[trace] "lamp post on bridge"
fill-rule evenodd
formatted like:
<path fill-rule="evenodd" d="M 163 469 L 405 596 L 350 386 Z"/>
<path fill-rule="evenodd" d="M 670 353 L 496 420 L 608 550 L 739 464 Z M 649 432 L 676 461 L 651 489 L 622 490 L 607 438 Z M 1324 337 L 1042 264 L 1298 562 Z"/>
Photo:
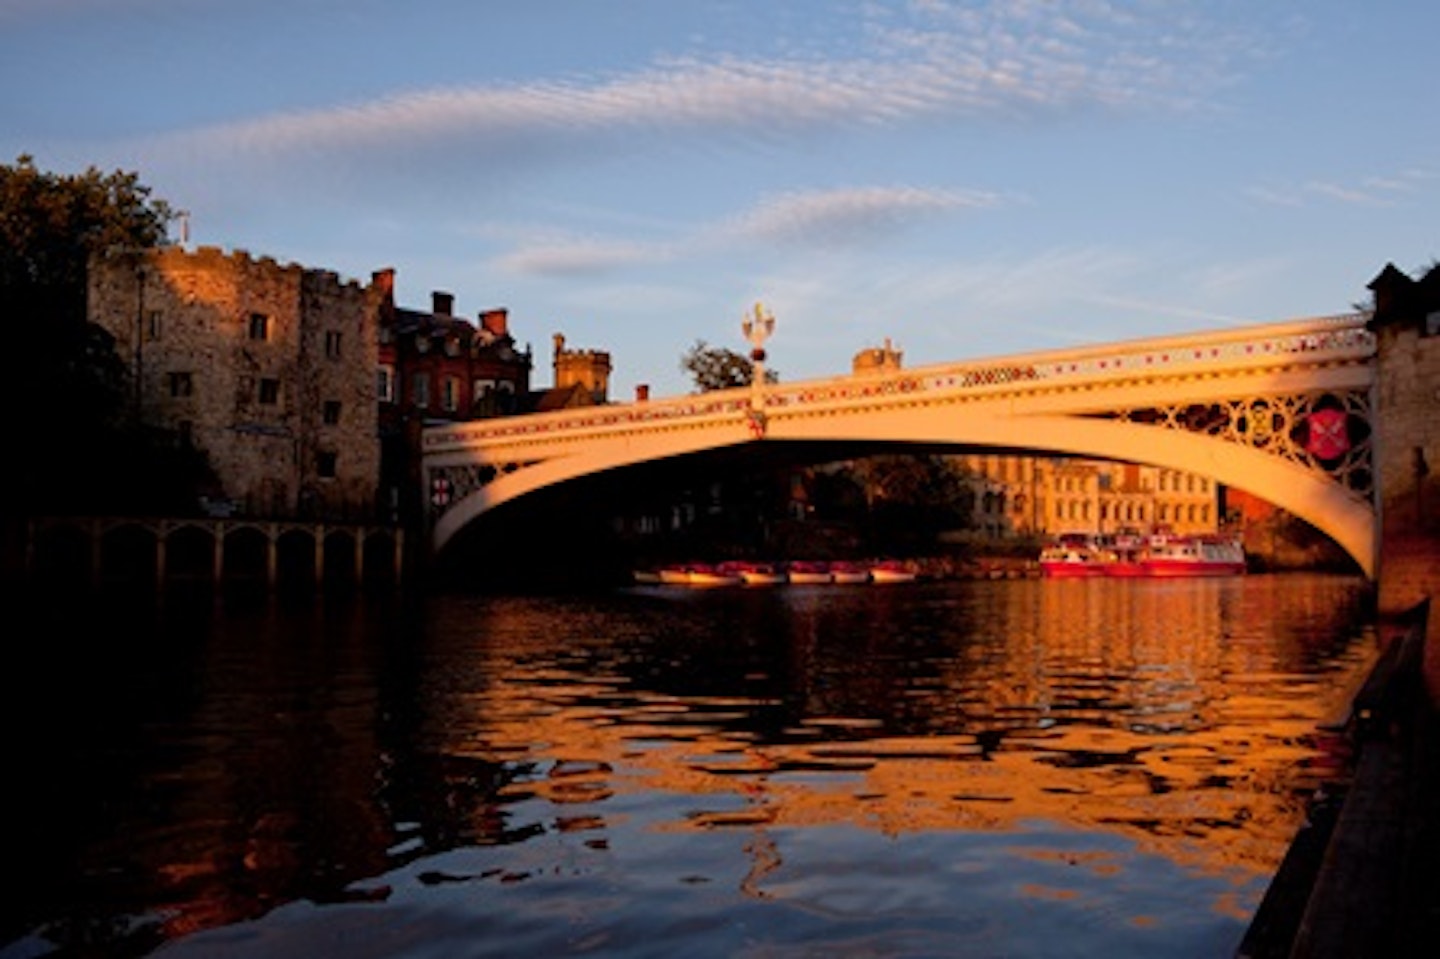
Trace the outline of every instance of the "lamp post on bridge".
<path fill-rule="evenodd" d="M 751 407 L 755 410 L 761 410 L 764 404 L 763 391 L 766 376 L 764 364 L 766 357 L 764 344 L 774 330 L 775 318 L 758 301 L 754 307 L 753 312 L 745 315 L 742 321 L 742 332 L 746 339 L 752 346 L 750 357 L 752 362 L 751 399 Z"/>

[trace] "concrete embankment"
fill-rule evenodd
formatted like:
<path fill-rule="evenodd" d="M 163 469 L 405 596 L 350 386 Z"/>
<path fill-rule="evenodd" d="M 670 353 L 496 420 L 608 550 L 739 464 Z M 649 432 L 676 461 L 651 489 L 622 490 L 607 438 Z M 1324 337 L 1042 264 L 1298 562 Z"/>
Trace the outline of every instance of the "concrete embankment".
<path fill-rule="evenodd" d="M 1346 730 L 1354 752 L 1353 776 L 1340 793 L 1318 799 L 1268 890 L 1236 955 L 1248 959 L 1268 959 L 1281 956 L 1311 959 L 1440 956 L 1440 740 L 1437 729 L 1440 654 L 1436 653 L 1436 626 L 1427 601 L 1401 619 L 1381 626 L 1382 652 L 1366 682 L 1354 699 Z"/>

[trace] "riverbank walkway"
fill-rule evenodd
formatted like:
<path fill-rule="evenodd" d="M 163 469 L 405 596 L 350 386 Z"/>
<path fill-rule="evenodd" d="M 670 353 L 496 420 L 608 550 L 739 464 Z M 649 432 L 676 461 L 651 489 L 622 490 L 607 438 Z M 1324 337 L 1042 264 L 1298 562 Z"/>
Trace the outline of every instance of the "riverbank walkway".
<path fill-rule="evenodd" d="M 1236 955 L 1245 959 L 1353 959 L 1440 956 L 1440 615 L 1430 615 L 1428 601 L 1395 622 L 1381 623 L 1382 652 L 1366 683 L 1356 695 L 1346 729 L 1354 751 L 1354 774 L 1341 793 L 1315 798 L 1308 824 L 1302 828 L 1271 884 Z"/>

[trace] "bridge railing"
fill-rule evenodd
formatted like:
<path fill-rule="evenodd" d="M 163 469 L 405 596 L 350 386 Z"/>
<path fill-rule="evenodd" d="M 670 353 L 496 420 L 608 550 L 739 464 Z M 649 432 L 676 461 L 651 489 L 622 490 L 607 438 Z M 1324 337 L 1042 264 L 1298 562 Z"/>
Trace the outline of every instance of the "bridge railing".
<path fill-rule="evenodd" d="M 1127 341 L 1086 347 L 939 364 L 882 374 L 870 373 L 764 386 L 764 409 L 778 412 L 811 406 L 868 402 L 881 397 L 997 388 L 1041 381 L 1105 379 L 1211 366 L 1230 368 L 1292 362 L 1302 357 L 1309 362 L 1365 357 L 1374 354 L 1374 336 L 1365 328 L 1366 314 L 1348 314 L 1189 335 Z M 671 398 L 450 424 L 428 428 L 422 440 L 426 453 L 476 444 L 628 428 L 680 420 L 696 422 L 712 419 L 733 419 L 751 409 L 752 389 L 740 388 Z"/>

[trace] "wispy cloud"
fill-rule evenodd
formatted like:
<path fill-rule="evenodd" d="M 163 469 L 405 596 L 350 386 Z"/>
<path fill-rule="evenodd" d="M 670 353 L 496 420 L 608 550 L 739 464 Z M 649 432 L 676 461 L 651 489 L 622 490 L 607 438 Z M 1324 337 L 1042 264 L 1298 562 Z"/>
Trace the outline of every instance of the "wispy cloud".
<path fill-rule="evenodd" d="M 866 241 L 889 235 L 922 219 L 964 210 L 994 207 L 1006 202 L 1001 195 L 984 191 L 935 189 L 901 185 L 792 192 L 763 199 L 752 208 L 722 222 L 703 225 L 672 241 L 647 243 L 615 239 L 550 236 L 529 241 L 495 261 L 506 272 L 551 275 L 596 273 L 641 263 L 652 264 L 703 251 L 709 253 L 762 243 L 794 248 L 864 245 Z"/>
<path fill-rule="evenodd" d="M 989 192 L 927 189 L 908 186 L 892 186 L 789 193 L 770 198 L 722 227 L 721 233 L 743 238 L 761 239 L 779 243 L 850 243 L 903 226 L 919 218 L 963 209 L 993 207 L 1001 202 L 1001 196 Z"/>
<path fill-rule="evenodd" d="M 1198 20 L 1161 4 L 1128 10 L 1099 0 L 1053 0 L 1043 3 L 994 0 L 983 4 L 872 5 L 866 43 L 846 58 L 760 58 L 731 53 L 708 58 L 668 57 L 633 72 L 601 76 L 565 76 L 523 84 L 463 86 L 406 92 L 332 108 L 259 117 L 175 134 L 165 144 L 201 152 L 264 154 L 339 150 L 405 144 L 410 148 L 468 143 L 478 150 L 528 149 L 546 141 L 607 134 L 741 130 L 771 137 L 818 127 L 890 124 L 926 116 L 1025 114 L 1074 107 L 1129 108 L 1184 107 L 1218 86 L 1240 44 L 1224 42 Z"/>
<path fill-rule="evenodd" d="M 643 263 L 656 263 L 671 257 L 668 248 L 658 244 L 647 244 L 624 240 L 588 239 L 568 237 L 558 237 L 553 239 L 536 241 L 497 258 L 495 265 L 506 273 L 557 276 L 592 275 Z"/>
<path fill-rule="evenodd" d="M 1420 167 L 1411 167 L 1392 173 L 1367 175 L 1348 181 L 1315 178 L 1300 183 L 1260 185 L 1248 188 L 1244 192 L 1247 197 L 1265 205 L 1301 207 L 1317 201 L 1326 201 L 1352 205 L 1381 207 L 1394 205 L 1422 188 L 1437 177 L 1436 172 Z"/>

